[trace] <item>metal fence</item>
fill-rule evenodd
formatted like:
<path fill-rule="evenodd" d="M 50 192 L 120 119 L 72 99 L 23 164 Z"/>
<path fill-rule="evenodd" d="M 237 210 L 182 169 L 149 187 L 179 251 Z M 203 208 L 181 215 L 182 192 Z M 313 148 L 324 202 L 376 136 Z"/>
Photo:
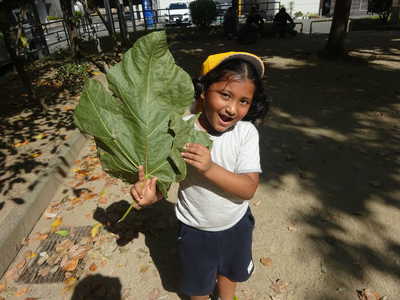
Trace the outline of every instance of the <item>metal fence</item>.
<path fill-rule="evenodd" d="M 128 32 L 132 32 L 151 29 L 161 29 L 170 26 L 191 26 L 190 15 L 188 22 L 171 22 L 171 9 L 144 10 L 142 9 L 138 10 L 132 7 L 124 12 L 124 15 L 127 26 Z M 41 43 L 34 43 L 36 48 L 29 51 L 32 53 L 36 52 L 42 48 L 46 47 L 51 53 L 70 44 L 65 22 L 61 19 L 41 24 L 45 37 L 46 45 L 39 46 Z M 82 40 L 89 40 L 94 39 L 95 35 L 102 36 L 108 35 L 107 29 L 97 14 L 93 14 L 88 17 L 82 17 L 79 22 L 79 35 Z M 267 1 L 265 2 L 259 2 L 257 5 L 259 12 L 265 21 L 271 21 L 281 5 L 279 1 Z M 108 14 L 103 10 L 102 17 L 107 20 L 115 32 L 120 32 L 118 16 L 116 12 Z M 217 17 L 212 25 L 219 25 L 223 23 L 223 20 L 226 10 L 232 5 L 226 4 L 217 4 Z M 246 18 L 252 6 L 249 2 L 238 7 L 238 17 L 239 23 L 244 23 Z M 26 28 L 27 32 L 33 29 Z M 301 23 L 301 31 L 303 26 Z"/>

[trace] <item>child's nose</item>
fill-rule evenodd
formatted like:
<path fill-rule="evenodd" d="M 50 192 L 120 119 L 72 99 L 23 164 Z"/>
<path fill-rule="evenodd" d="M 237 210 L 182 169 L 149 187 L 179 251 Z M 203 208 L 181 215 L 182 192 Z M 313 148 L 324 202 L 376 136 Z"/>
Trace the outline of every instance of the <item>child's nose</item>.
<path fill-rule="evenodd" d="M 227 114 L 231 116 L 235 116 L 236 114 L 236 105 L 234 103 L 231 103 L 227 106 L 226 110 Z"/>

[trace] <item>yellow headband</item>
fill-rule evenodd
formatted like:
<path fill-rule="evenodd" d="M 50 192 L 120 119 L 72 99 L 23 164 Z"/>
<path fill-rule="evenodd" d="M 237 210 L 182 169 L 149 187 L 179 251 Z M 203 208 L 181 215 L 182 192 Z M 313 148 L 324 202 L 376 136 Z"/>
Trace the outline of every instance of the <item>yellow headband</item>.
<path fill-rule="evenodd" d="M 230 51 L 232 52 L 227 52 L 211 55 L 203 62 L 201 72 L 201 77 L 205 75 L 216 67 L 223 62 L 228 60 L 235 59 L 241 59 L 246 61 L 253 65 L 261 78 L 263 77 L 264 73 L 264 64 L 262 60 L 257 56 L 253 54 L 246 52 L 238 52 Z"/>

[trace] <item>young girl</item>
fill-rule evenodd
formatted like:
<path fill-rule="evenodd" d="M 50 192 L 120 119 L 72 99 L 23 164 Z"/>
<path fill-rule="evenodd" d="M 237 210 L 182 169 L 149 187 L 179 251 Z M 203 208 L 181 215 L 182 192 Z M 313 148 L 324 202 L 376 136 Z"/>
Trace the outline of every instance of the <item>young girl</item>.
<path fill-rule="evenodd" d="M 178 247 L 182 270 L 181 290 L 193 300 L 207 299 L 217 285 L 220 300 L 233 300 L 237 282 L 247 281 L 254 269 L 251 250 L 254 221 L 248 202 L 253 196 L 259 183 L 260 164 L 259 153 L 259 139 L 257 130 L 251 122 L 264 116 L 268 108 L 268 103 L 264 94 L 261 79 L 264 73 L 264 65 L 260 58 L 252 54 L 243 52 L 227 52 L 209 56 L 203 64 L 200 78 L 195 81 L 196 99 L 194 110 L 201 112 L 195 129 L 207 131 L 213 143 L 211 150 L 200 144 L 186 144 L 182 156 L 188 165 L 188 174 L 185 180 L 180 183 L 176 213 L 180 226 L 178 237 Z M 161 197 L 156 190 L 156 178 L 144 179 L 143 167 L 139 167 L 139 180 L 132 188 L 131 193 L 139 209 L 158 201 Z"/>

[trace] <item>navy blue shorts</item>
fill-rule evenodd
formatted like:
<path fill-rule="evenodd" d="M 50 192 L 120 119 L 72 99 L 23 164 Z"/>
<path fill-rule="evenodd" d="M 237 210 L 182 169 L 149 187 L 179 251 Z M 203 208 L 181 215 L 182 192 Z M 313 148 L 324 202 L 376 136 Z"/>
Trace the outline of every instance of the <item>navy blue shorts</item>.
<path fill-rule="evenodd" d="M 242 282 L 247 280 L 251 275 L 254 269 L 252 258 L 252 234 L 255 223 L 254 218 L 249 208 L 241 220 L 232 227 L 226 230 L 214 232 L 199 230 L 181 223 L 178 235 L 178 248 L 181 267 L 181 291 L 188 296 L 198 296 L 212 294 L 216 283 L 217 275 L 222 275 L 235 282 Z"/>

